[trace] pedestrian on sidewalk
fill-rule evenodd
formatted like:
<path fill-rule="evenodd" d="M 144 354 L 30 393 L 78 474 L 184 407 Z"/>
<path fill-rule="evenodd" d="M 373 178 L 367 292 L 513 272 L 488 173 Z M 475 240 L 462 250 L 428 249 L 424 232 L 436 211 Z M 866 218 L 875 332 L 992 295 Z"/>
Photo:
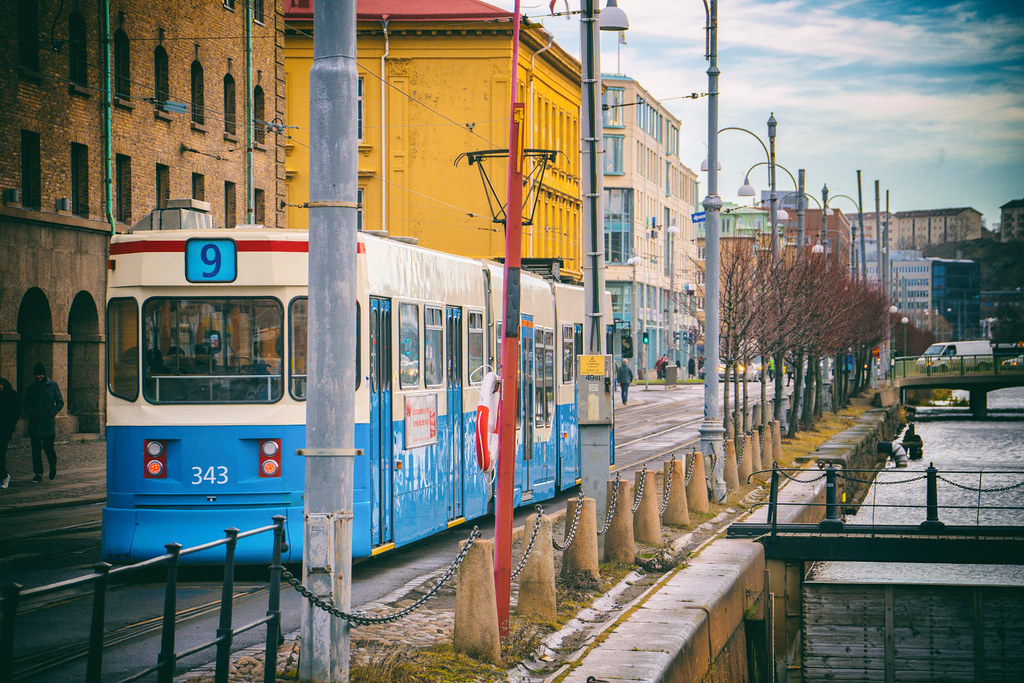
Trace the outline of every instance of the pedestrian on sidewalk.
<path fill-rule="evenodd" d="M 688 371 L 688 379 L 693 379 L 696 375 L 696 365 L 694 357 L 690 357 L 687 367 Z"/>
<path fill-rule="evenodd" d="M 621 389 L 622 404 L 625 405 L 627 404 L 629 386 L 633 379 L 633 373 L 625 359 L 623 359 L 621 364 L 617 371 L 616 377 Z"/>
<path fill-rule="evenodd" d="M 0 488 L 5 489 L 9 487 L 11 477 L 6 466 L 6 455 L 9 443 L 14 431 L 21 412 L 20 402 L 17 393 L 9 382 L 4 378 L 0 377 Z"/>
<path fill-rule="evenodd" d="M 38 362 L 33 369 L 35 380 L 26 393 L 25 410 L 29 418 L 29 428 L 34 476 L 32 482 L 37 483 L 42 481 L 43 468 L 42 467 L 41 452 L 45 450 L 49 467 L 49 480 L 56 478 L 56 456 L 54 445 L 56 430 L 55 417 L 64 406 L 64 401 L 57 383 L 47 377 L 45 367 Z"/>

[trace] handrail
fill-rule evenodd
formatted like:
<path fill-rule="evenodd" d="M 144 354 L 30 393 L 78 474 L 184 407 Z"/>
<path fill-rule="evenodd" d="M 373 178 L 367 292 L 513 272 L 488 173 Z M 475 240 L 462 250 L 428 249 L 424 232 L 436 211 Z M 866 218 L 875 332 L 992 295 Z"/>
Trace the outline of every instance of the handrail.
<path fill-rule="evenodd" d="M 990 353 L 947 356 L 932 356 L 928 355 L 899 357 L 892 360 L 894 378 L 966 376 L 991 376 L 1024 374 L 1024 360 L 1017 356 Z"/>
<path fill-rule="evenodd" d="M 127 683 L 157 672 L 159 683 L 172 683 L 176 661 L 210 647 L 217 646 L 215 681 L 227 682 L 231 643 L 237 635 L 266 624 L 266 662 L 276 662 L 280 638 L 280 608 L 281 556 L 285 548 L 285 516 L 276 515 L 273 524 L 241 532 L 233 528 L 225 529 L 225 538 L 184 549 L 177 543 L 167 544 L 168 553 L 130 565 L 113 568 L 109 563 L 97 563 L 92 574 L 25 590 L 18 584 L 13 583 L 0 587 L 0 681 L 14 680 L 14 645 L 18 604 L 25 599 L 93 583 L 93 607 L 89 640 L 86 683 L 98 683 L 102 680 L 103 632 L 107 588 L 111 577 L 138 571 L 163 564 L 168 565 L 160 652 L 154 665 L 121 681 Z M 219 623 L 216 638 L 181 652 L 174 652 L 178 562 L 181 557 L 222 546 L 226 546 Z M 268 532 L 273 532 L 273 552 L 269 583 L 267 617 L 234 629 L 231 622 L 234 587 L 234 552 L 237 541 Z M 276 679 L 276 666 L 267 666 L 264 673 L 264 683 L 273 683 Z"/>

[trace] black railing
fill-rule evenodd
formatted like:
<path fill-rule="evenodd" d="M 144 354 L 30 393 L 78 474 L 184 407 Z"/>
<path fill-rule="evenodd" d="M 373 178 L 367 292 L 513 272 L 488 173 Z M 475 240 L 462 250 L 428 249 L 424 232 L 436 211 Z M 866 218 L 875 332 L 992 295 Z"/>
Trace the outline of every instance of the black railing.
<path fill-rule="evenodd" d="M 283 639 L 280 630 L 280 610 L 281 558 L 285 543 L 284 516 L 273 516 L 274 524 L 242 532 L 235 528 L 225 529 L 225 538 L 185 549 L 176 543 L 166 545 L 166 554 L 131 565 L 116 567 L 106 562 L 95 565 L 93 573 L 49 585 L 23 590 L 21 585 L 13 583 L 0 588 L 0 612 L 2 616 L 0 627 L 0 681 L 11 681 L 14 676 L 14 649 L 17 609 L 21 601 L 60 591 L 92 584 L 93 604 L 89 637 L 86 683 L 99 683 L 102 679 L 104 625 L 107 587 L 112 579 L 126 577 L 130 574 L 165 564 L 167 571 L 160 651 L 155 665 L 126 678 L 121 683 L 138 680 L 156 672 L 159 683 L 171 683 L 177 661 L 213 646 L 217 648 L 215 678 L 216 683 L 227 683 L 231 646 L 238 635 L 263 625 L 267 626 L 264 683 L 273 683 L 276 679 L 277 650 Z M 225 545 L 225 555 L 219 626 L 213 640 L 181 652 L 175 652 L 175 640 L 178 566 L 181 557 L 212 549 Z M 237 628 L 232 628 L 232 613 L 234 586 L 235 548 L 239 540 L 269 532 L 273 533 L 273 550 L 266 617 Z"/>

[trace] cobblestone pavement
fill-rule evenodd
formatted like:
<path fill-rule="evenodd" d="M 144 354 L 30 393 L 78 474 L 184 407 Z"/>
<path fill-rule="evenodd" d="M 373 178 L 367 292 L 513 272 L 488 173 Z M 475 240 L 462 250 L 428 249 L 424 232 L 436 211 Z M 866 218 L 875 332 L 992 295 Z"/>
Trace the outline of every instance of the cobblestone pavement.
<path fill-rule="evenodd" d="M 44 474 L 42 483 L 34 483 L 29 440 L 27 436 L 12 441 L 7 453 L 7 467 L 12 479 L 9 489 L 0 489 L 0 514 L 52 506 L 101 502 L 106 499 L 106 441 L 97 434 L 59 435 L 54 443 L 57 456 L 57 476 L 53 481 L 47 478 L 45 453 L 43 457 Z"/>

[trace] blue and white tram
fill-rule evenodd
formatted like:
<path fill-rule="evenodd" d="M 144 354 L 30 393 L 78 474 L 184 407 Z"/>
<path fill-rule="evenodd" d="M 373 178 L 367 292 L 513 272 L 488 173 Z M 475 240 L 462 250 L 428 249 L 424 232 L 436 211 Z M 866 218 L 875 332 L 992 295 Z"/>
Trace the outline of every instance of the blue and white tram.
<path fill-rule="evenodd" d="M 107 503 L 103 512 L 102 556 L 108 561 L 136 561 L 163 553 L 165 543 L 198 544 L 222 536 L 224 528 L 262 526 L 275 514 L 286 515 L 290 562 L 301 559 L 304 462 L 296 453 L 305 440 L 308 235 L 302 231 L 240 229 L 138 232 L 111 239 L 107 311 L 108 413 L 107 440 Z M 474 433 L 480 381 L 500 360 L 502 268 L 494 263 L 441 253 L 360 233 L 357 250 L 357 385 L 355 389 L 355 446 L 365 451 L 355 462 L 353 555 L 362 558 L 420 539 L 490 511 L 493 482 L 476 465 Z M 574 356 L 582 351 L 583 290 L 526 274 L 522 278 L 522 325 L 515 505 L 547 498 L 579 482 L 579 446 L 574 397 Z M 247 538 L 235 551 L 239 561 L 264 561 L 268 544 Z M 217 561 L 212 552 L 197 561 Z"/>

